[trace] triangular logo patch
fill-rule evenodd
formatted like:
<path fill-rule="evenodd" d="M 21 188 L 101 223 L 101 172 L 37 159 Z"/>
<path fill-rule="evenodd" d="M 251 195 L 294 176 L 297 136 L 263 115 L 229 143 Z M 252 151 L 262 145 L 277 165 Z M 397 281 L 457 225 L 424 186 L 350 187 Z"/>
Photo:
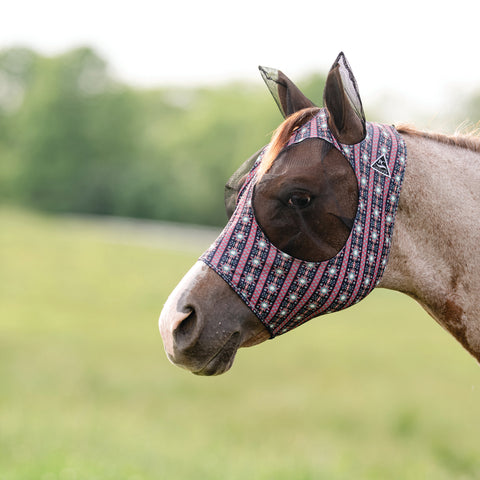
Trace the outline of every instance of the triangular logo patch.
<path fill-rule="evenodd" d="M 389 177 L 391 177 L 390 171 L 388 165 L 388 164 L 384 155 L 381 155 L 371 166 L 374 170 L 383 175 Z"/>

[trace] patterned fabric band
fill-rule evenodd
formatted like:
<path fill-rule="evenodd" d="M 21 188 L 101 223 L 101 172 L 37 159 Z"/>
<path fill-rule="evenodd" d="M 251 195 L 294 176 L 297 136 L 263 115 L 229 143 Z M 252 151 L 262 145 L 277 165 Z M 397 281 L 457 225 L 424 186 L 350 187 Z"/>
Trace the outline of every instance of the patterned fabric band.
<path fill-rule="evenodd" d="M 289 141 L 289 146 L 309 138 L 320 138 L 330 143 L 342 153 L 350 163 L 358 180 L 359 194 L 358 209 L 351 233 L 343 249 L 331 259 L 323 262 L 309 262 L 295 258 L 281 251 L 270 242 L 256 221 L 252 205 L 255 176 L 261 157 L 257 160 L 239 194 L 235 211 L 227 225 L 214 243 L 199 259 L 205 263 L 224 279 L 269 330 L 272 337 L 284 333 L 317 316 L 345 309 L 365 298 L 381 279 L 387 262 L 406 162 L 406 150 L 405 143 L 394 127 L 367 122 L 367 135 L 363 141 L 355 145 L 344 145 L 337 142 L 327 126 L 327 113 L 323 108 L 313 119 L 295 132 Z"/>

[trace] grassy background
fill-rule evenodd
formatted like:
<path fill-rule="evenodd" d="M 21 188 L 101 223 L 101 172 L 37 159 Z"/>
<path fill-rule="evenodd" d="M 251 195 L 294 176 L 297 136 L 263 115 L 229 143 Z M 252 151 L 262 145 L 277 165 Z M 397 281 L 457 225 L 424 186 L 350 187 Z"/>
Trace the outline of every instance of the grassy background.
<path fill-rule="evenodd" d="M 147 243 L 143 234 L 113 234 L 97 222 L 46 217 L 0 209 L 0 480 L 147 479 L 276 479 L 480 479 L 480 371 L 475 361 L 412 301 L 403 295 L 379 290 L 351 310 L 318 319 L 282 337 L 250 349 L 241 350 L 231 371 L 221 377 L 199 378 L 171 365 L 165 357 L 156 321 L 168 293 L 205 247 L 188 233 L 185 240 L 159 236 Z"/>

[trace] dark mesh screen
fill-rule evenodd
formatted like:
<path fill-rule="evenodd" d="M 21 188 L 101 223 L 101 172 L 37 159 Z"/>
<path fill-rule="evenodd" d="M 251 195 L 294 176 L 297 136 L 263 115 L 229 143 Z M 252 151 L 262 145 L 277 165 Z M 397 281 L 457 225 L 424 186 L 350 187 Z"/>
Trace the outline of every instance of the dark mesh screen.
<path fill-rule="evenodd" d="M 252 168 L 260 154 L 263 152 L 263 148 L 253 155 L 240 166 L 229 179 L 225 185 L 224 192 L 224 200 L 227 217 L 230 218 L 235 210 L 238 194 L 244 182 L 246 176 Z"/>
<path fill-rule="evenodd" d="M 345 92 L 349 100 L 352 107 L 355 111 L 358 117 L 365 123 L 365 116 L 356 80 L 349 64 L 343 53 L 340 53 L 335 62 L 332 68 L 338 65 L 340 74 Z"/>

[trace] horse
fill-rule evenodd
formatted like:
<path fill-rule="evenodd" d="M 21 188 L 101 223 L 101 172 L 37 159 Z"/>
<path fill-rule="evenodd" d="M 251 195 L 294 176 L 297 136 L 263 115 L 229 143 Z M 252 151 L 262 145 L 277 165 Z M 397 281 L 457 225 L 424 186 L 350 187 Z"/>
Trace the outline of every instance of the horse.
<path fill-rule="evenodd" d="M 316 316 L 352 306 L 375 288 L 385 288 L 401 292 L 413 298 L 479 362 L 480 354 L 480 139 L 472 135 L 447 135 L 420 131 L 408 125 L 389 126 L 366 123 L 356 80 L 342 52 L 327 75 L 323 96 L 324 108 L 317 108 L 284 73 L 278 70 L 259 66 L 261 74 L 285 119 L 275 132 L 270 143 L 245 162 L 226 186 L 226 207 L 230 219 L 220 237 L 186 274 L 167 299 L 160 316 L 159 327 L 167 356 L 171 362 L 198 375 L 216 375 L 226 372 L 232 365 L 238 348 L 256 345 L 298 326 Z M 367 141 L 376 142 L 386 137 L 380 150 L 365 146 Z M 379 192 L 377 201 L 368 207 L 370 191 Z"/>

